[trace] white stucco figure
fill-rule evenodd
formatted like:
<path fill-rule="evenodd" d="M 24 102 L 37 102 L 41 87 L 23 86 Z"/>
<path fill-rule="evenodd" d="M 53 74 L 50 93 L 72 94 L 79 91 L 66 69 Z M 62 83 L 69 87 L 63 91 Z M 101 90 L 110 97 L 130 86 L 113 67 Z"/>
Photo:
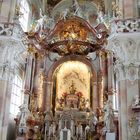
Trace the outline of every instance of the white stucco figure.
<path fill-rule="evenodd" d="M 69 9 L 67 7 L 62 13 L 60 16 L 61 21 L 62 20 L 66 20 L 67 16 L 68 18 Z"/>
<path fill-rule="evenodd" d="M 74 2 L 73 6 L 74 10 L 75 8 L 74 15 L 78 16 L 82 18 L 83 17 L 81 9 L 78 2 L 76 1 L 78 0 L 73 0 L 73 4 Z"/>
<path fill-rule="evenodd" d="M 38 32 L 40 29 L 42 31 L 44 29 L 52 29 L 54 26 L 54 19 L 48 16 L 49 15 L 44 15 L 43 16 L 42 11 L 40 8 L 40 19 L 37 20 L 37 24 L 35 28 L 35 32 Z"/>
<path fill-rule="evenodd" d="M 104 125 L 105 125 L 104 129 L 108 132 L 114 131 L 114 113 L 112 107 L 112 103 L 109 99 L 104 107 L 104 114 L 105 112 L 104 117 Z"/>
<path fill-rule="evenodd" d="M 90 131 L 95 131 L 95 127 L 97 124 L 98 120 L 94 112 L 91 112 L 90 117 L 89 123 L 90 129 Z"/>
<path fill-rule="evenodd" d="M 56 125 L 54 121 L 53 123 L 52 126 L 53 124 L 52 130 L 53 136 L 55 136 L 56 130 Z"/>
<path fill-rule="evenodd" d="M 85 128 L 85 138 L 86 138 L 90 130 L 90 128 L 88 124 Z"/>
<path fill-rule="evenodd" d="M 40 19 L 37 20 L 37 24 L 35 28 L 35 31 L 42 30 L 44 27 L 47 17 L 47 16 L 42 14 L 42 10 L 40 8 Z"/>
<path fill-rule="evenodd" d="M 76 133 L 77 137 L 82 137 L 83 135 L 83 129 L 81 124 L 79 124 L 76 129 Z"/>
<path fill-rule="evenodd" d="M 97 20 L 98 20 L 99 23 L 103 23 L 104 21 L 104 13 L 101 11 L 99 11 Z"/>
<path fill-rule="evenodd" d="M 26 122 L 29 116 L 31 116 L 31 114 L 28 108 L 28 105 L 24 104 L 20 106 L 20 111 L 17 116 L 19 120 L 19 127 L 26 127 Z"/>
<path fill-rule="evenodd" d="M 140 100 L 139 95 L 135 95 L 134 100 L 133 106 L 140 106 Z"/>
<path fill-rule="evenodd" d="M 52 134 L 53 136 L 53 125 L 52 123 L 50 127 L 49 125 L 49 138 Z"/>

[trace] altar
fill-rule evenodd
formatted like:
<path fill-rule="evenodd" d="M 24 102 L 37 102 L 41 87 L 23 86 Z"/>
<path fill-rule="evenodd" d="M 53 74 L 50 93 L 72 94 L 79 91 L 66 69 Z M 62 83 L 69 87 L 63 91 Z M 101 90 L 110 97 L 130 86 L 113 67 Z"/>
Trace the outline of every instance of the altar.
<path fill-rule="evenodd" d="M 62 111 L 65 110 L 72 110 L 76 113 L 78 111 L 88 111 L 90 110 L 90 106 L 89 99 L 88 99 L 84 97 L 82 92 L 81 91 L 77 91 L 75 86 L 72 80 L 72 83 L 69 88 L 69 89 L 68 93 L 67 91 L 63 93 L 61 97 L 56 99 L 56 112 Z"/>

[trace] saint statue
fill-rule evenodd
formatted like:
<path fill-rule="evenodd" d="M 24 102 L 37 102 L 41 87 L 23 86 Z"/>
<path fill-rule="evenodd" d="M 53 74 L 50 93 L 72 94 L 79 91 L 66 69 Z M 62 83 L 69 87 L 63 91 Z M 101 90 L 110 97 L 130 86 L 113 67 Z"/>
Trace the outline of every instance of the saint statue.
<path fill-rule="evenodd" d="M 20 111 L 17 116 L 17 117 L 19 120 L 19 127 L 26 127 L 26 122 L 29 116 L 31 116 L 31 114 L 28 108 L 28 105 L 26 104 L 22 104 L 20 107 Z"/>
<path fill-rule="evenodd" d="M 81 124 L 78 124 L 77 128 L 76 129 L 76 134 L 79 139 L 79 137 L 82 138 L 83 134 L 83 128 Z"/>
<path fill-rule="evenodd" d="M 88 137 L 90 129 L 89 125 L 87 123 L 87 126 L 85 128 L 85 138 L 88 139 Z"/>
<path fill-rule="evenodd" d="M 139 95 L 135 95 L 134 100 L 133 106 L 140 106 L 140 100 Z"/>
<path fill-rule="evenodd" d="M 69 88 L 70 94 L 75 94 L 76 90 L 75 85 L 74 87 L 74 82 L 72 80 L 72 83 L 70 87 Z"/>
<path fill-rule="evenodd" d="M 95 128 L 98 122 L 98 120 L 94 112 L 90 112 L 90 114 L 89 119 L 90 117 L 89 122 L 90 131 L 93 131 L 91 132 L 95 131 Z"/>
<path fill-rule="evenodd" d="M 112 103 L 109 99 L 104 107 L 104 114 L 105 112 L 104 117 L 104 122 L 105 128 L 104 126 L 105 131 L 110 132 L 110 131 L 114 131 L 114 113 L 112 107 Z"/>
<path fill-rule="evenodd" d="M 53 125 L 52 123 L 49 127 L 49 136 L 50 138 L 53 134 Z"/>
<path fill-rule="evenodd" d="M 79 4 L 77 0 L 73 0 L 73 5 L 72 6 L 74 10 L 74 15 L 78 16 L 79 17 L 83 18 L 82 10 L 81 9 Z"/>

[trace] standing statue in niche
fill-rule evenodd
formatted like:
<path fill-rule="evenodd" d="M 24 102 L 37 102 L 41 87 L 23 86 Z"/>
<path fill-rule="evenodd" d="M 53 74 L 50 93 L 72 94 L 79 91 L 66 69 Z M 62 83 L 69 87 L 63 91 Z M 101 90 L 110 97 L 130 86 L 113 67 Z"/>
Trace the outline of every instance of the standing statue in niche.
<path fill-rule="evenodd" d="M 114 130 L 114 113 L 112 107 L 112 103 L 109 99 L 104 107 L 104 114 L 105 112 L 104 117 L 104 126 L 105 124 L 104 130 L 107 132 L 113 132 Z"/>

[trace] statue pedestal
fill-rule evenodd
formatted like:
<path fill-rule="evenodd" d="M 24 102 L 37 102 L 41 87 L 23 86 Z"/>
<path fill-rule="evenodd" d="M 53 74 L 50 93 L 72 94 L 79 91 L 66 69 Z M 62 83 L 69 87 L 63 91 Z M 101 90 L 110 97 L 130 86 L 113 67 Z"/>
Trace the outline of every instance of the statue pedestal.
<path fill-rule="evenodd" d="M 65 128 L 61 130 L 60 133 L 60 140 L 71 140 L 71 137 L 70 130 L 66 128 Z"/>
<path fill-rule="evenodd" d="M 106 133 L 106 140 L 115 140 L 115 133 Z"/>

